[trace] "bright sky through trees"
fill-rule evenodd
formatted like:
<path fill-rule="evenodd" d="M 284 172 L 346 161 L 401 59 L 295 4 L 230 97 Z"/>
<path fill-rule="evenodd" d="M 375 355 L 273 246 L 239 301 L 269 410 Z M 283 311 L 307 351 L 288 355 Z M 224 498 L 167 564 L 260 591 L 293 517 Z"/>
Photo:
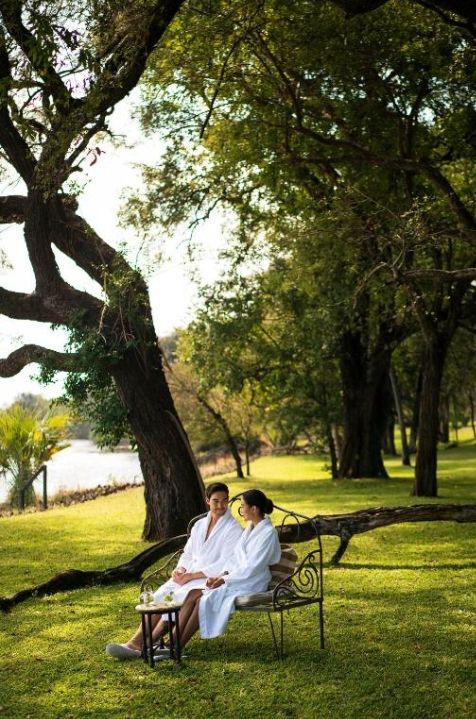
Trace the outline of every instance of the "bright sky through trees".
<path fill-rule="evenodd" d="M 86 187 L 79 198 L 80 212 L 102 237 L 115 247 L 126 242 L 131 251 L 129 258 L 137 261 L 147 277 L 157 334 L 162 336 L 187 323 L 191 316 L 191 308 L 196 298 L 196 289 L 191 280 L 192 273 L 206 281 L 212 281 L 217 275 L 216 258 L 222 240 L 218 223 L 211 221 L 197 230 L 195 238 L 202 249 L 196 263 L 192 265 L 188 256 L 186 238 L 174 237 L 163 244 L 160 238 L 144 247 L 132 232 L 118 226 L 118 214 L 121 203 L 121 193 L 128 187 L 141 185 L 140 170 L 133 163 L 150 162 L 161 151 L 158 139 L 144 139 L 140 137 L 138 125 L 131 117 L 131 102 L 126 102 L 117 107 L 111 122 L 114 132 L 125 136 L 127 147 L 114 147 L 112 143 L 100 143 L 102 152 L 93 165 L 85 165 L 83 175 L 76 179 Z M 23 227 L 18 225 L 2 228 L 0 235 L 0 246 L 12 268 L 0 267 L 1 284 L 7 289 L 18 291 L 31 291 L 34 287 L 34 279 L 23 239 Z M 0 325 L 0 356 L 6 356 L 23 342 L 36 343 L 61 351 L 67 334 L 61 330 L 52 331 L 45 323 L 13 320 L 2 315 Z M 36 374 L 33 364 L 14 377 L 0 379 L 0 407 L 7 405 L 21 392 L 41 393 L 50 397 L 57 396 L 61 390 L 61 382 L 45 388 L 32 378 Z M 65 279 L 79 289 L 98 294 L 98 286 L 69 259 L 57 252 L 61 269 Z M 0 195 L 22 190 L 5 185 L 0 187 Z M 162 254 L 162 261 L 158 261 L 159 250 Z"/>

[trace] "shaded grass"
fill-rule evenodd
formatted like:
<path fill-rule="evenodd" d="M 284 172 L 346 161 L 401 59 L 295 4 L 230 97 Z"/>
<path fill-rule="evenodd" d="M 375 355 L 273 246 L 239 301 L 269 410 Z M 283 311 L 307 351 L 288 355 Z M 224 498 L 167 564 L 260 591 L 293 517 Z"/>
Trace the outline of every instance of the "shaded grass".
<path fill-rule="evenodd" d="M 318 650 L 315 609 L 309 607 L 288 615 L 286 637 L 288 655 L 282 665 L 275 660 L 265 616 L 235 615 L 226 636 L 209 642 L 193 639 L 185 668 L 177 673 L 167 661 L 151 672 L 142 662 L 118 663 L 105 656 L 103 647 L 108 640 L 125 640 L 135 625 L 134 605 L 138 588 L 132 585 L 86 589 L 27 602 L 0 618 L 0 718 L 5 719 L 132 718 L 184 719 L 189 717 L 291 719 L 346 717 L 413 719 L 472 719 L 476 714 L 474 699 L 474 611 L 476 527 L 442 522 L 396 525 L 353 538 L 342 569 L 325 571 L 325 599 L 326 650 Z M 7 594 L 43 580 L 65 567 L 104 568 L 125 560 L 145 547 L 139 539 L 144 517 L 141 488 L 80 505 L 0 520 L 0 594 Z M 411 497 L 412 470 L 400 467 L 397 459 L 387 463 L 393 479 L 330 482 L 322 459 L 313 457 L 264 457 L 252 465 L 253 476 L 244 482 L 230 481 L 232 492 L 258 485 L 278 503 L 309 514 L 344 512 L 371 506 L 422 503 Z M 440 497 L 437 501 L 468 503 L 476 501 L 476 449 L 470 442 L 440 454 Z M 330 558 L 338 543 L 334 538 L 324 537 L 325 558 Z M 301 554 L 310 544 L 297 547 Z"/>

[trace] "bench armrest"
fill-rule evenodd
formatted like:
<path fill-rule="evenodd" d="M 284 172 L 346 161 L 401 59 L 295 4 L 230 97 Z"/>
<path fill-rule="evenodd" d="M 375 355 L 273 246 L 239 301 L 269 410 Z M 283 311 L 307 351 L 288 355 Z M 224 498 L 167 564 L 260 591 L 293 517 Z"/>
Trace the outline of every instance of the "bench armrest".
<path fill-rule="evenodd" d="M 181 549 L 173 554 L 160 566 L 153 572 L 145 576 L 142 580 L 140 588 L 140 593 L 147 591 L 155 592 L 157 588 L 166 582 L 171 576 L 171 574 L 176 565 L 178 559 L 181 555 L 183 550 Z"/>
<path fill-rule="evenodd" d="M 304 558 L 294 571 L 290 575 L 279 582 L 272 591 L 273 609 L 284 609 L 318 602 L 322 602 L 323 593 L 322 580 L 322 555 L 320 550 L 311 550 Z"/>

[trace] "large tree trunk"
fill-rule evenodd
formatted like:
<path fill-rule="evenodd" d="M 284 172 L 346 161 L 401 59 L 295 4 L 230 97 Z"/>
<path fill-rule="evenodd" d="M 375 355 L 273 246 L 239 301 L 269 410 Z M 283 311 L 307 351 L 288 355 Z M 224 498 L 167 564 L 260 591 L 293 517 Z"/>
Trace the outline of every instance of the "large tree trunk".
<path fill-rule="evenodd" d="M 27 188 L 24 196 L 12 196 L 0 205 L 0 223 L 24 223 L 24 237 L 35 281 L 32 293 L 12 292 L 0 286 L 0 313 L 18 320 L 30 320 L 66 326 L 73 332 L 70 338 L 77 351 L 61 353 L 36 345 L 23 345 L 0 362 L 0 376 L 12 376 L 34 361 L 48 369 L 89 374 L 90 388 L 101 389 L 114 378 L 137 440 L 146 489 L 147 515 L 144 537 L 153 539 L 175 534 L 185 528 L 188 518 L 204 508 L 201 480 L 165 382 L 144 281 L 119 253 L 99 237 L 76 212 L 77 202 L 64 194 L 68 178 L 78 170 L 91 152 L 95 162 L 101 151 L 90 144 L 97 133 L 107 130 L 107 118 L 116 105 L 137 86 L 149 58 L 183 4 L 183 0 L 170 0 L 165 3 L 144 3 L 139 12 L 122 13 L 114 8 L 107 20 L 108 52 L 96 42 L 106 27 L 95 27 L 94 11 L 85 12 L 77 45 L 69 53 L 62 52 L 63 39 L 56 46 L 51 18 L 45 17 L 41 32 L 36 24 L 37 10 L 12 1 L 1 4 L 0 57 L 0 156 L 17 184 L 21 180 Z M 53 244 L 98 284 L 105 296 L 105 301 L 72 286 L 60 274 Z M 25 97 L 8 92 L 13 80 L 20 86 L 34 76 L 38 91 Z M 64 78 L 89 76 L 94 66 L 94 82 L 85 82 L 81 88 Z M 58 52 L 61 56 L 61 73 L 57 62 Z M 124 38 L 129 38 L 125 51 Z"/>
<path fill-rule="evenodd" d="M 470 392 L 468 396 L 470 407 L 470 414 L 472 430 L 473 434 L 473 438 L 476 439 L 476 435 L 475 414 L 475 408 L 474 397 L 472 392 Z"/>
<path fill-rule="evenodd" d="M 439 422 L 439 398 L 445 360 L 450 339 L 443 334 L 435 334 L 432 338 L 427 340 L 425 344 L 419 419 L 418 446 L 416 460 L 415 479 L 413 494 L 417 496 L 437 497 L 437 453 Z"/>
<path fill-rule="evenodd" d="M 450 434 L 449 430 L 450 420 L 450 400 L 448 395 L 444 395 L 440 397 L 439 416 L 439 435 L 438 437 L 440 442 L 447 443 L 450 441 Z"/>
<path fill-rule="evenodd" d="M 333 434 L 332 430 L 332 426 L 328 421 L 326 424 L 326 433 L 331 463 L 331 475 L 332 479 L 337 479 L 339 475 L 338 472 L 338 456 Z"/>
<path fill-rule="evenodd" d="M 390 362 L 390 352 L 386 351 L 376 350 L 371 357 L 366 357 L 366 349 L 362 346 L 360 334 L 348 332 L 343 337 L 340 361 L 343 391 L 344 437 L 339 475 L 344 478 L 373 477 L 377 478 L 388 477 L 382 458 L 382 440 L 388 420 L 388 414 L 386 404 L 386 383 Z"/>
<path fill-rule="evenodd" d="M 395 423 L 393 419 L 390 419 L 382 438 L 382 448 L 385 455 L 394 457 L 398 455 L 396 448 L 395 441 Z"/>
<path fill-rule="evenodd" d="M 339 427 L 334 421 L 331 425 L 331 432 L 336 455 L 336 473 L 335 478 L 339 477 L 338 476 L 338 467 L 341 462 L 342 454 L 343 441 Z"/>
<path fill-rule="evenodd" d="M 112 370 L 120 398 L 128 413 L 128 419 L 137 441 L 139 458 L 144 479 L 146 511 L 143 538 L 147 540 L 160 540 L 184 533 L 190 519 L 205 510 L 203 483 L 184 429 L 176 412 L 171 394 L 164 375 L 161 353 L 156 343 L 149 343 L 148 349 L 141 355 L 133 349 L 126 351 L 121 362 Z"/>

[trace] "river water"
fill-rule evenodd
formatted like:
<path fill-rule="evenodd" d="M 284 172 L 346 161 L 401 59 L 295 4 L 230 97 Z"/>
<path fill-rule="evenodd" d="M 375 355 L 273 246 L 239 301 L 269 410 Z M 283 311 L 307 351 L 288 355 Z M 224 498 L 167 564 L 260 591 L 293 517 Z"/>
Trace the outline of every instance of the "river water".
<path fill-rule="evenodd" d="M 98 485 L 105 485 L 113 483 L 142 483 L 142 476 L 137 453 L 122 449 L 113 452 L 101 450 L 90 440 L 71 440 L 71 446 L 55 455 L 47 464 L 47 490 L 49 498 L 61 490 L 71 490 L 92 488 Z M 0 502 L 6 501 L 8 489 L 7 480 L 0 475 Z M 42 475 L 34 483 L 36 493 L 41 499 L 43 488 Z"/>

